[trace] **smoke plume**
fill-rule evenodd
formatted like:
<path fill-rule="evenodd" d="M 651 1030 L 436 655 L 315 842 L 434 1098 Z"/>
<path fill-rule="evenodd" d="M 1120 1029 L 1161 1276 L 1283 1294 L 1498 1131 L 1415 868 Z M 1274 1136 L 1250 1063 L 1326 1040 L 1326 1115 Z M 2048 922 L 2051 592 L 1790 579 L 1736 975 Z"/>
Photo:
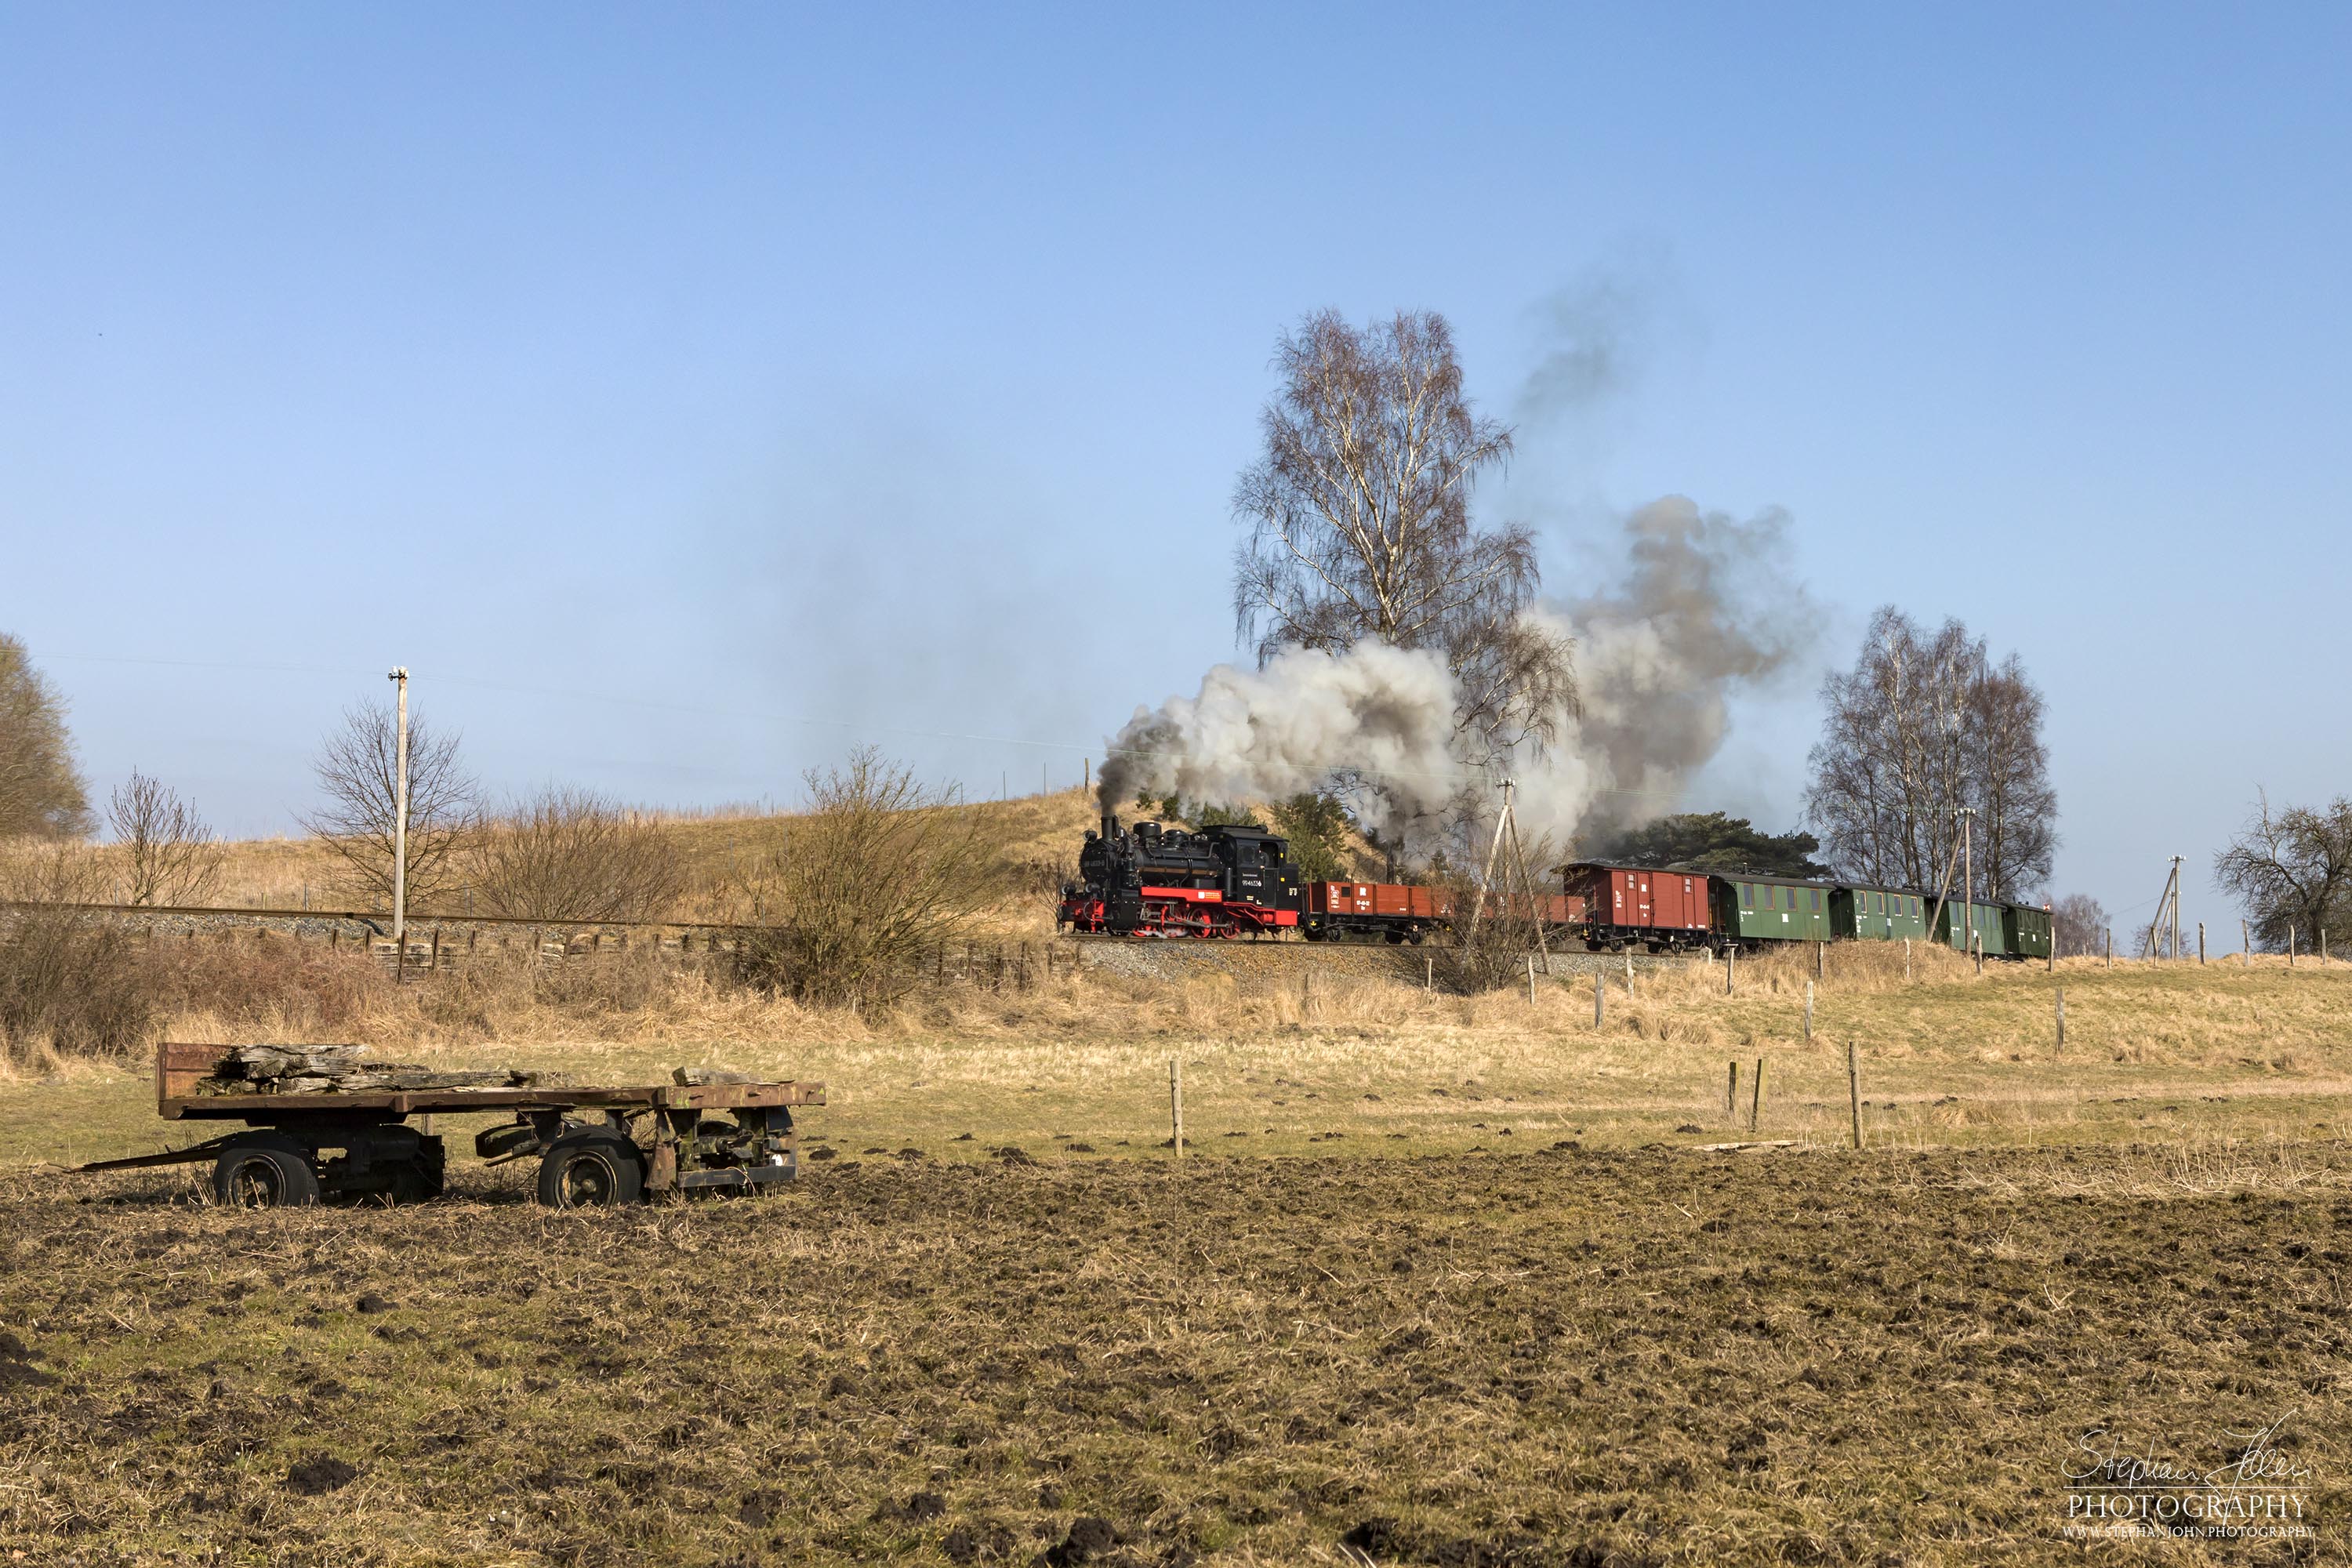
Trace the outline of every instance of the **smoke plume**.
<path fill-rule="evenodd" d="M 1526 837 L 1548 836 L 1564 848 L 1581 832 L 1633 826 L 1679 808 L 1691 776 L 1717 752 L 1728 731 L 1732 695 L 1772 678 L 1811 643 L 1816 611 L 1787 571 L 1787 517 L 1773 510 L 1744 522 L 1671 496 L 1637 510 L 1625 520 L 1625 570 L 1617 586 L 1583 599 L 1547 601 L 1524 612 L 1574 639 L 1580 711 L 1556 715 L 1557 741 L 1508 758 Z M 1440 653 L 1366 642 L 1339 655 L 1286 648 L 1258 672 L 1221 665 L 1208 672 L 1197 695 L 1139 710 L 1109 746 L 1099 793 L 1105 809 L 1118 810 L 1139 794 L 1218 803 L 1280 799 L 1348 775 L 1361 783 L 1356 805 L 1367 826 L 1393 841 L 1423 831 L 1457 801 L 1489 802 L 1496 775 L 1465 758 L 1457 729 L 1457 683 Z"/>
<path fill-rule="evenodd" d="M 1662 499 L 1633 512 L 1625 521 L 1626 569 L 1619 586 L 1593 596 L 1540 607 L 1574 636 L 1581 710 L 1545 758 L 1522 760 L 1522 801 L 1531 821 L 1565 842 L 1577 831 L 1631 826 L 1680 808 L 1692 774 L 1717 755 L 1729 730 L 1731 698 L 1775 678 L 1813 643 L 1819 612 L 1788 572 L 1787 515 L 1774 509 L 1744 522 L 1677 496 Z"/>
<path fill-rule="evenodd" d="M 1341 771 L 1357 770 L 1377 785 L 1367 796 L 1367 825 L 1381 831 L 1441 806 L 1461 776 L 1454 751 L 1455 685 L 1442 656 L 1366 641 L 1338 656 L 1290 647 L 1256 672 L 1222 664 L 1208 671 L 1195 698 L 1171 697 L 1157 710 L 1139 709 L 1110 744 L 1101 773 L 1100 798 L 1105 810 L 1117 810 L 1140 794 L 1214 802 L 1278 799 L 1318 788 Z"/>

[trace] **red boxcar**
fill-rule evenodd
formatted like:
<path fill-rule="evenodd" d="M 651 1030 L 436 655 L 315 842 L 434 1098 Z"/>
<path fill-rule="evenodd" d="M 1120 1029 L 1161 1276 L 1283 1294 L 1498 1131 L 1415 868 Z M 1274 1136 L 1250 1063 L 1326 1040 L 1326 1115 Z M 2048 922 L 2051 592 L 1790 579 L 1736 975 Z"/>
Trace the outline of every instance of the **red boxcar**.
<path fill-rule="evenodd" d="M 1582 897 L 1588 910 L 1588 941 L 1615 949 L 1638 942 L 1654 948 L 1706 944 L 1710 935 L 1710 879 L 1705 874 L 1580 864 L 1563 868 L 1564 888 L 1570 898 Z"/>

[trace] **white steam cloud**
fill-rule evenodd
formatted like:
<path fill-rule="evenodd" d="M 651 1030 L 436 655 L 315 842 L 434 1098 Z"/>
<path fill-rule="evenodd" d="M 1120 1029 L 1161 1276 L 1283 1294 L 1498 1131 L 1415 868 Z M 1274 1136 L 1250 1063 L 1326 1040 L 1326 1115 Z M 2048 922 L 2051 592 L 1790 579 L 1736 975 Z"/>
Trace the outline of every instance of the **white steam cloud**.
<path fill-rule="evenodd" d="M 1574 638 L 1580 713 L 1557 715 L 1555 743 L 1509 760 L 1526 833 L 1567 847 L 1580 833 L 1633 826 L 1679 808 L 1692 774 L 1717 752 L 1729 729 L 1731 697 L 1778 674 L 1811 643 L 1817 613 L 1785 569 L 1787 518 L 1775 511 L 1744 522 L 1672 496 L 1640 509 L 1626 519 L 1626 573 L 1617 589 L 1576 601 L 1549 601 L 1526 612 Z M 1368 642 L 1339 654 L 1286 649 L 1258 672 L 1221 665 L 1207 673 L 1198 695 L 1140 709 L 1110 744 L 1101 780 L 1104 806 L 1118 810 L 1139 794 L 1222 803 L 1283 798 L 1349 775 L 1364 784 L 1356 804 L 1368 826 L 1391 840 L 1433 822 L 1458 798 L 1487 801 L 1494 776 L 1461 755 L 1455 682 L 1440 654 Z"/>
<path fill-rule="evenodd" d="M 1382 831 L 1442 806 L 1462 777 L 1454 751 L 1455 686 L 1442 656 L 1369 641 L 1338 656 L 1296 648 L 1283 650 L 1257 672 L 1221 664 L 1209 671 L 1196 698 L 1171 697 L 1156 710 L 1139 709 L 1110 745 L 1102 772 L 1101 799 L 1108 809 L 1120 808 L 1139 794 L 1214 802 L 1282 798 L 1320 787 L 1336 773 L 1354 769 L 1374 784 L 1364 803 L 1369 826 Z"/>

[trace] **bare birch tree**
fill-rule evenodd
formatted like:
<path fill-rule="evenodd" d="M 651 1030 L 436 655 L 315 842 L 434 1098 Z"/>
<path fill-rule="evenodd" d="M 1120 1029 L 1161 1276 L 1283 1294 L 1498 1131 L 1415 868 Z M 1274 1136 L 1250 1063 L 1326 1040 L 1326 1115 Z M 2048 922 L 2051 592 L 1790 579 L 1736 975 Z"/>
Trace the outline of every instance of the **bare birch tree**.
<path fill-rule="evenodd" d="M 361 895 L 388 905 L 393 889 L 395 835 L 397 722 L 392 704 L 379 701 L 346 709 L 341 726 L 326 738 L 312 766 L 327 803 L 297 819 L 340 858 L 347 882 Z M 476 842 L 480 820 L 476 783 L 462 766 L 457 735 L 437 731 L 412 714 L 409 750 L 410 791 L 405 887 L 413 905 L 449 892 L 459 881 L 465 854 Z"/>
<path fill-rule="evenodd" d="M 2053 935 L 2057 957 L 2094 956 L 2101 952 L 2113 920 L 2096 898 L 2077 892 L 2057 899 L 2053 905 Z"/>
<path fill-rule="evenodd" d="M 65 724 L 63 703 L 47 679 L 32 667 L 24 643 L 0 634 L 0 840 L 20 837 L 79 837 L 91 826 L 86 787 L 75 768 L 70 739 Z"/>
<path fill-rule="evenodd" d="M 225 849 L 203 818 L 168 785 L 134 769 L 128 782 L 113 792 L 109 804 L 109 822 L 124 864 L 126 902 L 142 905 L 184 905 L 199 903 L 215 889 L 224 866 Z"/>
<path fill-rule="evenodd" d="M 1524 742 L 1548 742 L 1575 697 L 1569 640 L 1524 614 L 1539 582 L 1533 534 L 1525 525 L 1479 526 L 1470 516 L 1471 489 L 1481 473 L 1506 461 L 1513 447 L 1509 428 L 1476 415 L 1466 395 L 1449 326 L 1438 313 L 1405 311 L 1360 329 L 1327 310 L 1309 316 L 1279 341 L 1275 360 L 1284 384 L 1263 416 L 1265 454 L 1238 479 L 1234 510 L 1248 531 L 1235 555 L 1236 635 L 1253 645 L 1261 665 L 1286 645 L 1339 652 L 1371 637 L 1398 647 L 1442 650 L 1460 686 L 1457 727 L 1475 753 L 1491 757 Z"/>
<path fill-rule="evenodd" d="M 2048 751 L 2042 738 L 2045 700 L 2025 675 L 2021 659 L 2013 652 L 1997 667 L 1987 662 L 1979 640 L 1975 668 L 1969 677 L 1963 710 L 1964 773 L 1972 802 L 1979 809 L 1973 855 L 1981 897 L 1997 900 L 2017 898 L 2045 882 L 2053 869 L 2056 843 L 2056 795 L 2048 775 Z"/>
<path fill-rule="evenodd" d="M 1809 757 L 1812 776 L 1807 812 L 1832 861 L 1857 879 L 1933 890 L 1948 884 L 1955 898 L 1963 894 L 1958 810 L 1974 807 L 1972 898 L 2013 900 L 2046 881 L 2054 858 L 2056 803 L 2042 735 L 2043 700 L 2014 655 L 1995 668 L 1982 640 L 1951 619 L 1929 635 L 1892 605 L 1875 613 L 1853 670 L 1832 674 L 1824 685 L 1825 732 Z"/>

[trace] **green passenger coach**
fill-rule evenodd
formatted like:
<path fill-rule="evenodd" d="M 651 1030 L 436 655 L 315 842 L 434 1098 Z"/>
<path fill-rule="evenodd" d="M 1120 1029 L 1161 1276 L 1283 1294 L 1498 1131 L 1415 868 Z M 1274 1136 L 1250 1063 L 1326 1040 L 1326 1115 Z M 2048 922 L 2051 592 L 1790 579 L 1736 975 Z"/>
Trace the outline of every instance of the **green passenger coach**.
<path fill-rule="evenodd" d="M 1935 933 L 1936 939 L 1958 951 L 1968 952 L 1971 931 L 1987 958 L 2008 956 L 2011 952 L 2002 916 L 2004 906 L 1987 903 L 1964 904 L 1956 900 L 1944 903 Z"/>
<path fill-rule="evenodd" d="M 1842 939 L 1892 941 L 1926 938 L 1926 909 L 1920 894 L 1883 887 L 1841 887 L 1834 889 L 1831 896 L 1832 925 L 1835 936 Z"/>
<path fill-rule="evenodd" d="M 1723 937 L 1744 943 L 1775 940 L 1827 941 L 1832 937 L 1832 889 L 1820 884 L 1717 873 L 1712 878 L 1716 929 Z"/>
<path fill-rule="evenodd" d="M 2052 913 L 2046 909 L 2011 904 L 2001 906 L 2001 921 L 2006 950 L 2011 957 L 2046 959 L 2051 956 L 2053 938 L 2053 926 Z"/>

